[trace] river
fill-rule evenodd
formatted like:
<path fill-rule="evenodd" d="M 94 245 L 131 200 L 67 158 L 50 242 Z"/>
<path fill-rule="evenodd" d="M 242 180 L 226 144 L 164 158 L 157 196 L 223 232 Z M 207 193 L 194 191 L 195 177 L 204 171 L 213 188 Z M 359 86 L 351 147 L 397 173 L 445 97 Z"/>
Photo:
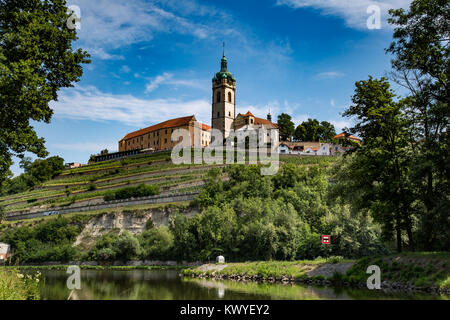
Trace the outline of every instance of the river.
<path fill-rule="evenodd" d="M 362 299 L 449 299 L 449 296 L 420 293 L 394 292 L 385 292 L 381 290 L 370 290 L 362 289 L 312 286 L 296 284 L 264 283 L 227 281 L 187 278 L 179 276 L 180 270 L 128 270 L 124 271 L 112 270 L 81 270 L 81 289 L 73 292 L 71 298 L 78 300 L 122 300 L 126 299 L 137 300 L 213 300 L 217 299 L 232 300 L 248 299 L 249 300 L 270 299 L 282 300 L 343 299 L 347 300 Z M 41 270 L 43 277 L 41 284 L 41 300 L 67 300 L 71 291 L 66 287 L 67 275 L 65 271 Z"/>

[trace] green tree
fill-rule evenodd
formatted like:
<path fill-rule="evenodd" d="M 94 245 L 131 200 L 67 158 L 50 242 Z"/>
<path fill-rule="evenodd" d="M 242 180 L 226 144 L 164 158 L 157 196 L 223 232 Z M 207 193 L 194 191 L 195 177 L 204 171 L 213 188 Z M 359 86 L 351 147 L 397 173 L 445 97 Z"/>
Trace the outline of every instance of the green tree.
<path fill-rule="evenodd" d="M 319 136 L 320 124 L 318 120 L 314 119 L 307 119 L 309 120 L 303 122 L 296 128 L 294 136 L 294 139 L 298 141 L 319 141 Z"/>
<path fill-rule="evenodd" d="M 294 132 L 295 127 L 293 122 L 291 116 L 285 113 L 283 113 L 278 116 L 278 124 L 280 136 L 281 140 L 286 141 L 290 141 Z"/>
<path fill-rule="evenodd" d="M 336 135 L 336 131 L 334 125 L 326 121 L 322 121 L 320 124 L 319 134 L 319 138 L 321 142 L 332 142 L 333 139 Z"/>
<path fill-rule="evenodd" d="M 116 258 L 120 259 L 124 261 L 128 261 L 141 255 L 142 251 L 140 244 L 137 238 L 126 229 L 117 239 L 113 246 L 113 250 L 116 252 Z"/>
<path fill-rule="evenodd" d="M 394 40 L 387 51 L 394 56 L 392 63 L 394 71 L 392 75 L 393 79 L 409 91 L 411 102 L 405 110 L 410 122 L 409 130 L 413 155 L 410 165 L 417 196 L 423 206 L 420 222 L 421 226 L 420 238 L 426 250 L 431 250 L 435 248 L 448 250 L 450 241 L 450 221 L 447 216 L 450 209 L 450 201 L 448 197 L 450 190 L 449 178 L 450 172 L 450 162 L 448 158 L 450 141 L 448 130 L 450 126 L 449 87 L 450 63 L 449 59 L 450 23 L 450 9 L 448 0 L 414 0 L 411 4 L 408 12 L 402 9 L 390 11 L 391 17 L 388 21 L 394 25 Z"/>
<path fill-rule="evenodd" d="M 354 127 L 349 129 L 352 134 L 357 134 L 364 139 L 364 144 L 352 150 L 355 155 L 348 177 L 354 181 L 353 191 L 357 191 L 364 200 L 359 203 L 360 208 L 370 208 L 374 215 L 375 220 L 382 222 L 386 237 L 390 237 L 393 227 L 395 231 L 398 251 L 402 251 L 402 230 L 407 230 L 410 246 L 414 245 L 412 230 L 411 190 L 408 180 L 408 164 L 410 160 L 407 129 L 407 123 L 401 111 L 409 100 L 394 101 L 395 96 L 386 77 L 379 80 L 369 77 L 368 81 L 360 81 L 356 83 L 355 94 L 352 99 L 353 104 L 344 112 L 344 116 L 354 118 L 356 123 Z"/>
<path fill-rule="evenodd" d="M 139 235 L 139 241 L 143 251 L 143 257 L 151 259 L 165 259 L 169 258 L 172 254 L 173 247 L 174 243 L 174 236 L 167 227 L 163 226 L 157 228 L 151 228 L 145 231 Z"/>
<path fill-rule="evenodd" d="M 298 141 L 312 141 L 331 142 L 336 133 L 334 126 L 330 123 L 326 121 L 319 122 L 317 119 L 309 119 L 301 123 L 295 130 L 294 135 L 294 139 Z"/>
<path fill-rule="evenodd" d="M 79 81 L 83 73 L 81 64 L 90 62 L 88 54 L 80 49 L 76 50 L 72 49 L 72 42 L 77 40 L 76 30 L 66 27 L 69 16 L 65 0 L 0 0 L 0 6 L 0 153 L 0 180 L 4 179 L 12 162 L 12 156 L 23 157 L 25 152 L 31 152 L 42 158 L 47 155 L 43 138 L 39 138 L 34 129 L 30 124 L 30 120 L 49 123 L 53 112 L 49 106 L 49 102 L 58 100 L 58 92 L 61 88 L 73 86 L 73 83 Z"/>

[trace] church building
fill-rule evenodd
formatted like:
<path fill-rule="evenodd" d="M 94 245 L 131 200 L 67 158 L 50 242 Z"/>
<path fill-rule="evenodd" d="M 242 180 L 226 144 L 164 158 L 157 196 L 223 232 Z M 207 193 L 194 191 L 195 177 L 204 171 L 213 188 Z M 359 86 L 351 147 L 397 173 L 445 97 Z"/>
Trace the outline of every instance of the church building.
<path fill-rule="evenodd" d="M 194 141 L 200 141 L 203 148 L 207 146 L 211 143 L 211 129 L 216 129 L 221 131 L 225 139 L 229 137 L 231 132 L 240 130 L 242 131 L 255 130 L 263 128 L 267 130 L 278 130 L 277 124 L 271 122 L 271 118 L 270 111 L 266 119 L 255 117 L 249 110 L 245 115 L 239 114 L 236 117 L 236 80 L 232 74 L 228 71 L 227 61 L 224 49 L 221 61 L 221 68 L 212 80 L 212 110 L 211 127 L 196 121 L 195 115 L 168 120 L 146 128 L 125 135 L 119 142 L 119 152 L 138 150 L 156 151 L 173 149 L 179 142 L 171 140 L 171 135 L 174 131 L 182 129 L 188 130 L 191 136 L 190 146 L 194 146 Z M 270 131 L 263 136 L 264 143 L 270 143 Z M 201 137 L 195 137 L 195 134 L 201 134 Z"/>

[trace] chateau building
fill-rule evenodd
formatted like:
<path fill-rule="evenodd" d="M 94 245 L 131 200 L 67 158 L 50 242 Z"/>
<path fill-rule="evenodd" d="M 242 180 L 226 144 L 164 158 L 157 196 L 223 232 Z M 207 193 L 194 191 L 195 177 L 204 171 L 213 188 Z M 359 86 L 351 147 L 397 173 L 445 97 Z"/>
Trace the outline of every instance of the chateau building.
<path fill-rule="evenodd" d="M 236 115 L 236 81 L 232 74 L 228 71 L 227 61 L 224 50 L 221 62 L 221 69 L 212 80 L 212 116 L 211 121 L 212 127 L 196 121 L 195 115 L 168 120 L 146 128 L 125 135 L 119 142 L 119 152 L 124 152 L 136 150 L 152 151 L 169 150 L 173 149 L 182 139 L 175 141 L 171 138 L 174 131 L 183 129 L 188 130 L 191 138 L 190 146 L 194 146 L 194 140 L 203 147 L 208 146 L 211 142 L 211 128 L 216 129 L 221 131 L 225 139 L 228 138 L 232 130 L 240 130 L 244 131 L 262 129 L 271 130 L 278 129 L 277 124 L 272 123 L 270 112 L 267 120 L 256 117 L 251 113 L 241 114 Z M 261 137 L 265 143 L 270 143 L 270 132 Z"/>
<path fill-rule="evenodd" d="M 201 146 L 205 147 L 210 144 L 211 136 L 211 126 L 197 122 L 195 116 L 191 116 L 178 118 L 169 120 L 128 134 L 119 141 L 119 152 L 134 150 L 147 150 L 151 151 L 170 150 L 174 148 L 182 139 L 175 141 L 172 140 L 172 132 L 183 129 L 189 131 L 191 139 L 190 144 L 192 146 L 194 145 L 195 133 L 199 131 L 201 142 Z"/>

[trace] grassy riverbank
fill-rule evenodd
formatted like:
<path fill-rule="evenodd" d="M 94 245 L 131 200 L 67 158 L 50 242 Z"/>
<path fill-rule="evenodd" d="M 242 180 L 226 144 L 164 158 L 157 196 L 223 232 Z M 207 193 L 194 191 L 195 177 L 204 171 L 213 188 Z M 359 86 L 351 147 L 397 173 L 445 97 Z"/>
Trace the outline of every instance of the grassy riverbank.
<path fill-rule="evenodd" d="M 208 265 L 183 270 L 184 276 L 246 280 L 260 280 L 307 281 L 311 280 L 322 281 L 326 284 L 365 285 L 369 275 L 366 272 L 368 266 L 373 265 L 380 266 L 382 287 L 404 289 L 428 289 L 446 292 L 450 292 L 450 252 L 436 252 L 434 253 L 408 253 L 384 256 L 366 257 L 356 261 L 341 261 L 337 258 L 329 259 L 322 259 L 285 262 L 278 261 L 235 263 Z"/>
<path fill-rule="evenodd" d="M 131 270 L 160 270 L 175 269 L 180 270 L 185 269 L 190 267 L 181 265 L 172 265 L 162 266 L 158 265 L 152 266 L 107 266 L 109 265 L 104 266 L 98 265 L 77 265 L 83 270 L 124 270 L 122 271 Z M 6 267 L 7 270 L 58 270 L 65 271 L 70 265 L 35 265 L 33 266 L 16 266 Z"/>

